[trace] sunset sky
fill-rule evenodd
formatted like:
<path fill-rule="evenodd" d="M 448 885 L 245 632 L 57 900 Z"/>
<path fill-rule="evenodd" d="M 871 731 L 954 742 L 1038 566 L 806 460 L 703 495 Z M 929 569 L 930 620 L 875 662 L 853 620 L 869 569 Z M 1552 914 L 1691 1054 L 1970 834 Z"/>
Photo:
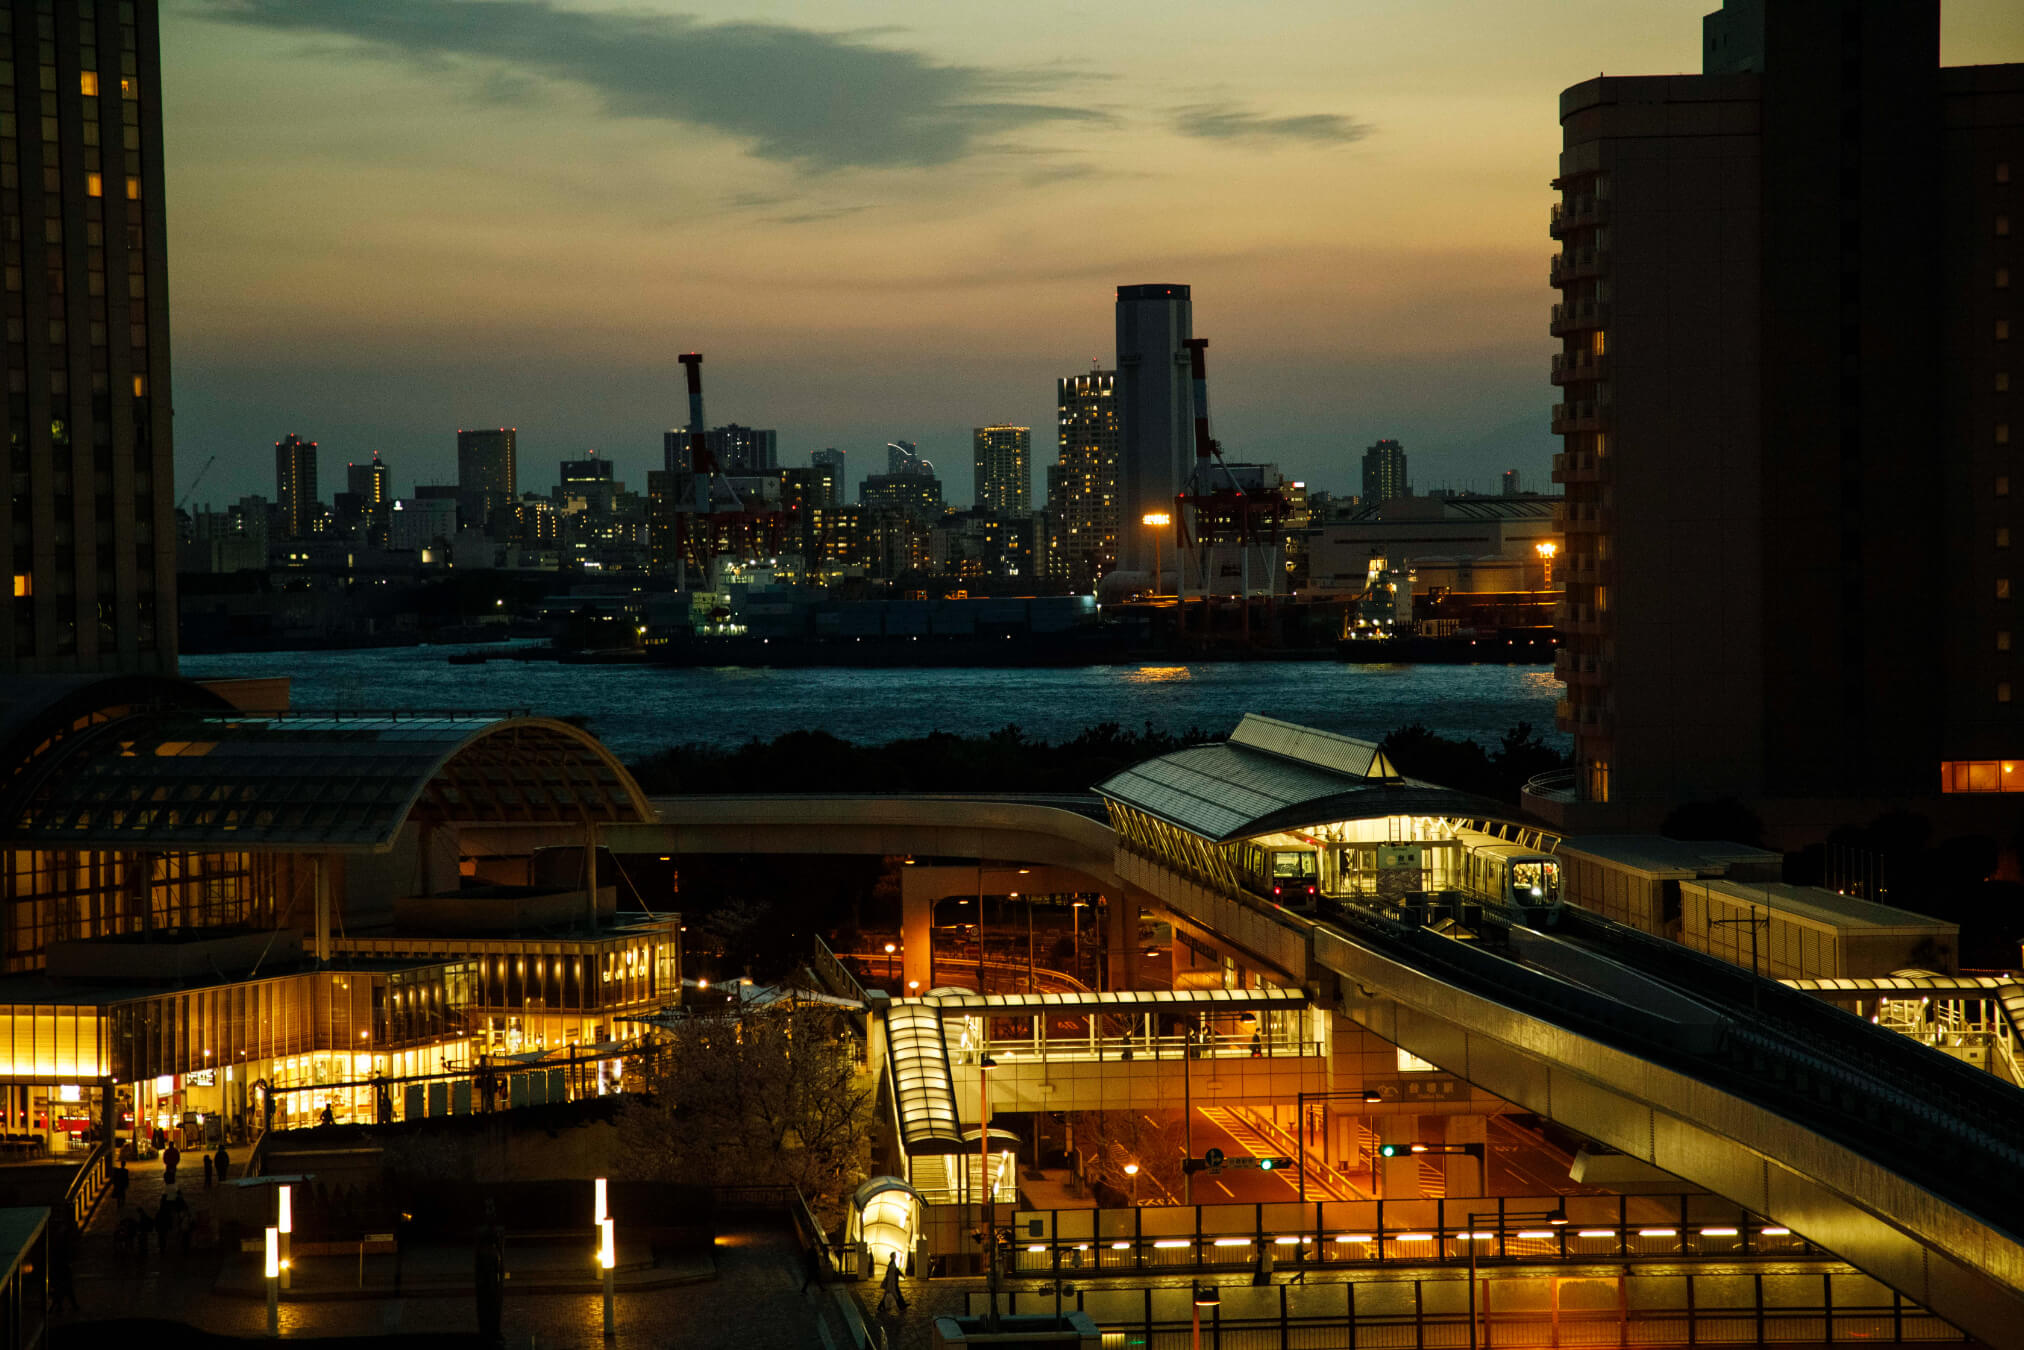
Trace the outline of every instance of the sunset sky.
<path fill-rule="evenodd" d="M 639 490 L 683 408 L 677 352 L 702 349 L 709 419 L 777 427 L 783 465 L 831 444 L 850 452 L 849 479 L 882 469 L 886 439 L 915 439 L 940 464 L 950 500 L 970 500 L 969 427 L 1008 420 L 1034 427 L 1036 497 L 1053 454 L 1053 380 L 1113 359 L 1113 287 L 1142 281 L 1192 284 L 1197 334 L 1210 338 L 1210 404 L 1229 457 L 1274 462 L 1318 488 L 1355 492 L 1360 450 L 1382 435 L 1404 441 L 1416 485 L 1493 488 L 1504 467 L 1548 488 L 1548 215 L 1560 89 L 1590 76 L 1698 70 L 1703 0 L 1289 0 L 1142 5 L 630 0 L 164 0 L 163 32 L 178 492 L 217 454 L 192 504 L 274 493 L 271 443 L 291 431 L 322 444 L 321 494 L 342 490 L 342 464 L 382 453 L 398 490 L 453 480 L 457 426 L 517 426 L 521 490 L 548 488 L 558 460 L 596 448 Z M 2013 0 L 1948 0 L 1942 38 L 1947 64 L 2024 60 L 2024 23 Z"/>

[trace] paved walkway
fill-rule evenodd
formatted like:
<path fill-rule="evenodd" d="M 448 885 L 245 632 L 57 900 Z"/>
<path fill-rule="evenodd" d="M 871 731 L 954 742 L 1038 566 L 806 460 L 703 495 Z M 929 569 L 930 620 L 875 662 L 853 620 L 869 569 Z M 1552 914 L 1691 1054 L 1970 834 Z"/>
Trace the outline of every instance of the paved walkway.
<path fill-rule="evenodd" d="M 845 1347 L 833 1299 L 819 1289 L 803 1290 L 804 1263 L 793 1234 L 786 1229 L 754 1228 L 720 1233 L 714 1248 L 715 1276 L 705 1282 L 620 1293 L 616 1299 L 617 1345 L 685 1350 L 821 1350 Z M 224 1256 L 214 1249 L 149 1255 L 144 1262 L 113 1253 L 112 1220 L 101 1213 L 80 1243 L 75 1284 L 82 1308 L 53 1318 L 51 1345 L 65 1347 L 102 1343 L 92 1323 L 131 1318 L 164 1318 L 222 1334 L 253 1337 L 265 1334 L 265 1301 L 217 1289 Z M 476 1326 L 474 1299 L 462 1294 L 393 1297 L 368 1289 L 366 1297 L 284 1303 L 279 1312 L 284 1338 L 472 1333 Z M 538 1350 L 604 1347 L 600 1293 L 517 1294 L 509 1282 L 504 1318 L 506 1344 Z M 159 1204 L 162 1168 L 157 1164 L 135 1164 L 128 1203 Z M 185 1195 L 195 1212 L 205 1208 L 201 1170 Z"/>

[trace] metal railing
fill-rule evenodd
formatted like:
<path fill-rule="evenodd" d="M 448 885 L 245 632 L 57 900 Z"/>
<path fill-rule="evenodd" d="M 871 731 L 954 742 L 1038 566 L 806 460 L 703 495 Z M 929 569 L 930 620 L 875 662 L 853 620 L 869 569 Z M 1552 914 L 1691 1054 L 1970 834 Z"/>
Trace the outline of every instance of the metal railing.
<path fill-rule="evenodd" d="M 1201 1308 L 1201 1342 L 1232 1350 L 1347 1350 L 1368 1347 L 1543 1347 L 1872 1342 L 1963 1342 L 1964 1334 L 1914 1303 L 1852 1274 L 1821 1270 L 1778 1281 L 1702 1273 L 1608 1274 L 1552 1280 L 1491 1276 L 1484 1279 L 1473 1338 L 1466 1298 L 1452 1277 L 1219 1287 L 1217 1306 Z M 1192 1296 L 1188 1287 L 1087 1289 L 1063 1296 L 1063 1305 L 1091 1317 L 1109 1345 L 1183 1346 L 1192 1331 Z M 1045 1288 L 1000 1294 L 1002 1312 L 1052 1315 L 1056 1298 L 1051 1281 Z M 977 1316 L 989 1307 L 989 1293 L 969 1292 L 967 1313 Z"/>
<path fill-rule="evenodd" d="M 109 1186 L 111 1171 L 111 1153 L 107 1142 L 102 1140 L 94 1146 L 71 1180 L 65 1191 L 64 1203 L 77 1230 L 81 1231 L 87 1226 L 98 1203 Z"/>
<path fill-rule="evenodd" d="M 1100 1275 L 1258 1269 L 1269 1254 L 1276 1272 L 1393 1266 L 1469 1265 L 1487 1266 L 1560 1265 L 1631 1260 L 1748 1262 L 1835 1259 L 1791 1230 L 1707 1195 L 1633 1196 L 1608 1195 L 1343 1201 L 1019 1211 L 1013 1217 L 1006 1270 L 1017 1277 L 1053 1272 Z M 926 1227 L 935 1254 L 960 1255 L 945 1242 L 968 1242 L 965 1216 L 933 1205 Z M 1553 1223 L 1539 1216 L 1564 1204 L 1567 1223 Z"/>

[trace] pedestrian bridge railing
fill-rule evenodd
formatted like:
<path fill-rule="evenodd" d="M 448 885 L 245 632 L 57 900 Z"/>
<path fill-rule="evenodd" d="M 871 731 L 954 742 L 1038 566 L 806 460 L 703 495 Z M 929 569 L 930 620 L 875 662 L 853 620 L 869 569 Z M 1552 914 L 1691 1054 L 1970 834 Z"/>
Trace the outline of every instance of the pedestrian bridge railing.
<path fill-rule="evenodd" d="M 1846 1269 L 1796 1269 L 1778 1276 L 1707 1270 L 1652 1272 L 1598 1266 L 1563 1272 L 1491 1271 L 1479 1279 L 1474 1338 L 1465 1272 L 1383 1279 L 1219 1284 L 1217 1305 L 1200 1309 L 1201 1342 L 1232 1350 L 1279 1350 L 1283 1347 L 1555 1347 L 1964 1342 L 1961 1331 L 1868 1277 Z M 1164 1287 L 1084 1288 L 1060 1294 L 1063 1310 L 1080 1310 L 1097 1323 L 1106 1345 L 1186 1346 L 1196 1315 L 1189 1283 Z M 999 1310 L 1007 1313 L 1052 1315 L 1057 1297 L 1051 1279 L 1039 1288 L 1000 1293 Z M 966 1311 L 975 1317 L 989 1308 L 989 1293 L 971 1292 Z"/>
<path fill-rule="evenodd" d="M 1008 1272 L 1021 1276 L 1060 1271 L 1088 1275 L 1257 1269 L 1268 1254 L 1276 1271 L 1411 1265 L 1469 1264 L 1472 1254 L 1478 1265 L 1555 1264 L 1633 1260 L 1813 1260 L 1833 1257 L 1789 1230 L 1710 1194 L 1495 1197 L 1369 1201 L 1325 1201 L 1097 1209 L 1018 1210 L 998 1205 L 998 1230 Z M 972 1205 L 930 1205 L 924 1224 L 930 1255 L 974 1259 L 979 1207 Z M 1563 1206 L 1566 1223 L 1545 1217 Z"/>

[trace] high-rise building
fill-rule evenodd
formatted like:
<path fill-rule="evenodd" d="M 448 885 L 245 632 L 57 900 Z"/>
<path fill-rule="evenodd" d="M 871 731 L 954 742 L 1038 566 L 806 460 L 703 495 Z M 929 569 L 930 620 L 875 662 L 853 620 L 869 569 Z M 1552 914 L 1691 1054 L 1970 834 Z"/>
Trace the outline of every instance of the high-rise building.
<path fill-rule="evenodd" d="M 859 504 L 869 509 L 904 513 L 917 519 L 931 522 L 943 514 L 944 502 L 940 480 L 930 476 L 918 474 L 869 475 L 860 485 Z"/>
<path fill-rule="evenodd" d="M 975 428 L 973 434 L 975 504 L 977 508 L 1004 515 L 1025 514 L 1030 508 L 1031 486 L 1031 435 L 1029 427 L 1001 425 Z"/>
<path fill-rule="evenodd" d="M 1566 485 L 1560 677 L 1568 684 L 1557 722 L 1575 738 L 1576 782 L 1533 803 L 1563 820 L 1648 821 L 1677 803 L 1732 797 L 1755 805 L 1767 822 L 1831 819 L 1824 802 L 2024 790 L 2008 761 L 2024 757 L 2023 580 L 2013 558 L 2010 358 L 2016 223 L 2024 222 L 2024 65 L 1940 68 L 1938 1 L 1731 0 L 1705 20 L 1703 75 L 1590 79 L 1562 93 L 1563 147 L 1550 232 L 1562 245 L 1553 262 L 1557 457 L 1553 477 Z"/>
<path fill-rule="evenodd" d="M 754 428 L 733 423 L 705 430 L 705 443 L 715 460 L 718 472 L 728 474 L 753 474 L 773 472 L 777 469 L 777 434 L 775 430 Z"/>
<path fill-rule="evenodd" d="M 1500 481 L 1500 495 L 1507 497 L 1519 496 L 1521 492 L 1519 471 L 1515 469 L 1503 471 Z"/>
<path fill-rule="evenodd" d="M 587 510 L 596 514 L 609 513 L 622 486 L 615 481 L 613 461 L 598 458 L 592 450 L 584 459 L 560 461 L 558 483 L 553 492 L 553 499 L 564 513 L 574 510 Z M 582 506 L 573 506 L 579 500 Z"/>
<path fill-rule="evenodd" d="M 1117 566 L 1120 528 L 1119 485 L 1121 442 L 1117 373 L 1095 370 L 1057 380 L 1058 460 L 1047 473 L 1050 532 L 1047 562 L 1052 576 L 1078 590 L 1087 589 Z"/>
<path fill-rule="evenodd" d="M 1174 511 L 1175 499 L 1194 471 L 1194 400 L 1187 341 L 1193 337 L 1190 286 L 1174 284 L 1119 286 L 1116 299 L 1117 391 L 1120 418 L 1115 517 L 1126 522 L 1140 522 L 1146 513 Z M 1154 535 L 1144 528 L 1128 528 L 1118 537 L 1113 523 L 1115 567 L 1150 575 L 1154 568 Z"/>
<path fill-rule="evenodd" d="M 348 463 L 346 474 L 347 491 L 359 499 L 362 508 L 369 513 L 376 513 L 390 504 L 392 497 L 390 486 L 390 475 L 376 451 L 369 464 Z"/>
<path fill-rule="evenodd" d="M 48 8 L 16 1 L 0 9 L 0 114 L 0 213 L 6 277 L 6 443 L 10 445 L 10 510 L 0 518 L 0 546 L 13 563 L 0 624 L 0 668 L 13 672 L 166 672 L 176 671 L 176 569 L 158 11 L 155 1 Z"/>
<path fill-rule="evenodd" d="M 1361 503 L 1366 509 L 1381 506 L 1394 499 L 1413 495 L 1407 468 L 1407 458 L 1399 441 L 1385 437 L 1366 450 L 1362 458 Z"/>
<path fill-rule="evenodd" d="M 936 476 L 936 469 L 932 462 L 919 454 L 917 443 L 896 439 L 887 443 L 887 475 L 898 476 L 907 475 Z"/>
<path fill-rule="evenodd" d="M 691 433 L 685 428 L 667 430 L 664 434 L 663 455 L 663 470 L 669 473 L 683 473 L 692 472 Z"/>
<path fill-rule="evenodd" d="M 276 497 L 280 536 L 284 539 L 300 539 L 310 535 L 317 507 L 318 475 L 316 442 L 302 440 L 291 432 L 282 440 L 275 443 Z"/>
<path fill-rule="evenodd" d="M 495 512 L 512 505 L 517 498 L 517 430 L 512 428 L 458 430 L 457 447 L 460 522 L 469 528 L 487 529 Z"/>
<path fill-rule="evenodd" d="M 847 497 L 846 452 L 832 447 L 811 452 L 811 464 L 818 468 L 831 469 L 836 495 L 835 504 L 843 504 Z"/>

